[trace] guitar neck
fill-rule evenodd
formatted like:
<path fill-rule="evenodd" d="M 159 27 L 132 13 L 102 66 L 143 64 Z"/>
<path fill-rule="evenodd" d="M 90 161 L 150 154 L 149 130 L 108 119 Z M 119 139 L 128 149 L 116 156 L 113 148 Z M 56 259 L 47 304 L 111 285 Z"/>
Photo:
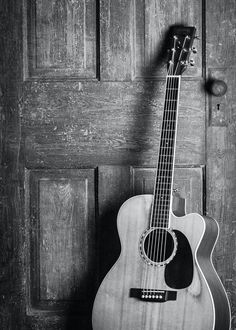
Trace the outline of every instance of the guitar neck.
<path fill-rule="evenodd" d="M 172 193 L 173 178 L 175 153 L 177 126 L 178 115 L 179 95 L 181 75 L 168 75 L 166 79 L 166 86 L 164 108 L 163 115 L 159 153 L 154 191 L 154 197 L 151 221 L 151 227 L 158 227 L 167 228 L 169 225 L 169 216 L 171 207 Z"/>

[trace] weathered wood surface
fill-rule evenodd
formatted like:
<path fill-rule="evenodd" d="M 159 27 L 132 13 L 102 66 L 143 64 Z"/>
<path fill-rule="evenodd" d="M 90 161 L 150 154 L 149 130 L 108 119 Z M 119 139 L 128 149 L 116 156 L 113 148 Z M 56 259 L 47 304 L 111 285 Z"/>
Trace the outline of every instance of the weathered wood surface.
<path fill-rule="evenodd" d="M 173 7 L 166 1 L 97 1 L 95 6 L 95 1 L 36 1 L 36 11 L 22 11 L 22 2 L 25 10 L 30 1 L 9 0 L 0 2 L 1 16 L 0 25 L 3 42 L 1 53 L 0 97 L 1 131 L 1 205 L 1 271 L 0 320 L 2 329 L 73 329 L 73 310 L 70 314 L 69 321 L 57 314 L 46 318 L 42 312 L 25 318 L 27 302 L 26 286 L 30 284 L 23 260 L 28 248 L 24 241 L 27 234 L 23 214 L 23 166 L 33 169 L 55 169 L 89 167 L 94 168 L 98 165 L 110 164 L 142 166 L 155 166 L 158 147 L 164 87 L 164 81 L 153 82 L 152 56 L 168 25 L 181 21 L 197 26 L 201 40 L 195 42 L 199 52 L 195 57 L 196 66 L 186 72 L 187 78 L 182 81 L 179 128 L 176 159 L 177 163 L 196 166 L 207 164 L 207 182 L 202 185 L 206 190 L 207 212 L 219 221 L 221 232 L 214 256 L 214 261 L 230 296 L 233 314 L 232 330 L 236 329 L 235 236 L 235 220 L 234 209 L 236 197 L 235 165 L 235 120 L 234 116 L 235 100 L 235 1 L 192 1 L 178 0 Z M 209 111 L 205 116 L 205 98 L 201 80 L 202 70 L 226 81 L 228 85 L 227 94 L 221 98 L 209 97 Z M 121 202 L 130 194 L 128 187 L 121 182 L 112 179 L 113 188 L 104 183 L 104 188 L 116 191 L 111 196 Z M 102 208 L 111 210 L 114 203 L 109 201 L 108 191 L 100 211 L 102 216 Z M 130 80 L 147 75 L 152 81 L 128 83 L 123 81 Z M 129 170 L 119 169 L 126 185 Z M 165 76 L 163 64 L 159 62 L 158 76 Z M 67 78 L 78 79 L 78 77 L 92 80 L 85 82 L 80 81 L 68 82 Z M 86 328 L 89 316 L 85 316 L 80 326 Z M 36 79 L 22 85 L 23 77 Z M 22 110 L 21 102 L 22 88 L 24 92 L 24 105 Z M 91 82 L 96 76 L 104 82 Z M 107 231 L 112 230 L 107 216 Z M 205 135 L 207 129 L 207 149 L 205 149 Z M 35 70 L 37 62 L 35 56 L 38 52 L 38 69 Z M 82 42 L 82 48 L 75 47 Z M 38 37 L 38 47 L 34 42 Z M 95 32 L 95 26 L 101 30 Z M 190 196 L 187 189 L 186 198 Z M 103 270 L 109 268 L 107 263 Z M 198 188 L 193 194 L 198 194 Z M 24 34 L 22 39 L 22 26 Z"/>
<path fill-rule="evenodd" d="M 0 2 L 0 34 L 1 38 L 0 63 L 0 134 L 1 140 L 0 186 L 0 294 L 0 323 L 2 329 L 17 329 L 17 325 L 21 327 L 21 319 L 24 309 L 24 288 L 22 278 L 22 242 L 19 234 L 23 232 L 22 218 L 23 214 L 22 202 L 23 190 L 23 176 L 21 150 L 21 123 L 20 123 L 22 88 L 20 84 L 22 77 L 22 70 L 21 66 L 22 62 L 21 27 L 22 26 L 21 15 L 21 2 L 12 0 L 3 1 Z"/>
<path fill-rule="evenodd" d="M 186 2 L 181 0 L 175 2 L 174 6 L 167 1 L 146 1 L 142 0 L 134 1 L 124 1 L 120 0 L 104 1 L 100 1 L 101 35 L 101 80 L 121 81 L 130 80 L 143 76 L 149 76 L 158 75 L 165 76 L 165 69 L 161 63 L 162 70 L 157 73 L 153 63 L 157 55 L 157 50 L 169 25 L 180 23 L 196 26 L 200 36 L 202 32 L 202 13 L 201 2 L 191 1 Z M 202 70 L 202 54 L 201 43 L 196 41 L 195 45 L 200 52 L 195 57 L 197 65 L 189 70 L 185 75 L 192 76 L 201 76 Z M 143 70 L 148 66 L 150 70 Z"/>
<path fill-rule="evenodd" d="M 36 2 L 28 1 L 24 15 L 28 25 L 28 30 L 25 31 L 25 37 L 28 37 L 28 47 L 26 50 L 29 61 L 29 77 L 59 78 L 62 77 L 96 78 L 96 5 L 95 1 L 88 0 L 84 1 L 75 1 L 71 0 L 65 1 L 49 1 L 37 0 Z"/>
<path fill-rule="evenodd" d="M 25 98 L 22 130 L 25 137 L 25 144 L 26 166 L 31 167 L 72 167 L 84 164 L 88 166 L 103 164 L 140 164 L 155 165 L 159 143 L 164 96 L 164 81 L 156 82 L 147 81 L 134 83 L 63 83 L 27 83 L 25 91 Z M 205 152 L 204 147 L 204 132 L 205 120 L 204 99 L 201 95 L 201 84 L 197 81 L 183 81 L 181 87 L 181 94 L 176 155 L 176 162 L 184 164 L 203 164 Z"/>
<path fill-rule="evenodd" d="M 226 82 L 228 89 L 226 94 L 220 97 L 209 96 L 208 118 L 207 139 L 207 183 L 206 181 L 207 210 L 209 214 L 219 221 L 220 229 L 220 234 L 214 257 L 214 261 L 218 271 L 227 290 L 231 302 L 232 310 L 232 330 L 236 329 L 236 272 L 235 265 L 236 259 L 235 255 L 236 247 L 236 219 L 235 214 L 236 202 L 236 184 L 235 175 L 236 167 L 235 156 L 236 152 L 235 143 L 236 132 L 235 117 L 235 110 L 236 99 L 235 95 L 236 77 L 236 57 L 235 36 L 236 24 L 235 20 L 236 10 L 236 6 L 235 1 L 222 2 L 223 1 L 207 1 L 206 12 L 206 48 L 207 72 L 209 76 L 214 79 L 221 79 Z"/>
<path fill-rule="evenodd" d="M 30 206 L 28 218 L 28 227 L 30 231 L 29 243 L 31 247 L 31 276 L 30 283 L 33 282 L 32 287 L 36 286 L 37 292 L 32 292 L 34 301 L 39 296 L 41 301 L 35 301 L 32 303 L 39 303 L 47 305 L 57 304 L 64 300 L 78 300 L 85 306 L 91 295 L 94 281 L 91 276 L 94 272 L 96 263 L 95 254 L 95 241 L 94 170 L 85 170 L 71 170 L 57 171 L 53 170 L 31 171 L 30 174 L 29 190 L 30 196 Z M 28 265 L 30 260 L 26 260 Z M 34 273 L 37 269 L 38 273 Z"/>
<path fill-rule="evenodd" d="M 204 210 L 203 189 L 204 169 L 201 167 L 179 167 L 175 166 L 174 172 L 173 191 L 173 211 L 176 211 L 179 201 L 176 200 L 180 197 L 185 200 L 185 208 L 186 214 L 193 212 L 196 212 L 203 215 Z M 155 179 L 155 175 L 156 171 L 155 168 L 147 168 L 133 167 L 132 170 L 132 179 L 133 183 L 134 195 L 143 194 L 153 194 L 153 186 Z M 192 196 L 196 196 L 196 198 L 192 198 Z"/>

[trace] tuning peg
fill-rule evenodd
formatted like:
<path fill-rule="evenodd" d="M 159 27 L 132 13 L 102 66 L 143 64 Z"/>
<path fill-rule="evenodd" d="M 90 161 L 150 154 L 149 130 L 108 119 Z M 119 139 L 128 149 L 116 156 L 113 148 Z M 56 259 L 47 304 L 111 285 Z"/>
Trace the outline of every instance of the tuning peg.
<path fill-rule="evenodd" d="M 197 51 L 196 47 L 192 47 L 192 49 L 191 49 L 194 54 L 198 53 L 197 52 Z"/>
<path fill-rule="evenodd" d="M 195 65 L 195 61 L 192 59 L 191 58 L 189 62 L 190 66 L 194 66 Z"/>

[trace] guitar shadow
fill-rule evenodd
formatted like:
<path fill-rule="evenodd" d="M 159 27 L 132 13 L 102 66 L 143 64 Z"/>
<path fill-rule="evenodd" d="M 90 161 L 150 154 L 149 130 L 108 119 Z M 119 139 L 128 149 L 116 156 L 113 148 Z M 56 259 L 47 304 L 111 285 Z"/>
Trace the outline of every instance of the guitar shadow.
<path fill-rule="evenodd" d="M 173 36 L 173 29 L 184 26 L 181 24 L 177 24 L 169 27 L 159 45 L 159 49 L 147 67 L 143 67 L 141 81 L 143 85 L 142 93 L 137 98 L 137 102 L 134 108 L 133 118 L 135 119 L 131 128 L 131 140 L 136 143 L 138 151 L 134 155 L 132 165 L 139 166 L 143 165 L 140 155 L 149 149 L 150 149 L 149 140 L 150 140 L 149 131 L 150 122 L 152 118 L 153 109 L 152 102 L 156 96 L 156 92 L 159 87 L 160 79 L 158 79 L 158 74 L 166 61 L 167 61 L 167 49 L 169 49 L 171 40 L 171 36 Z M 100 239 L 100 246 L 99 250 L 101 255 L 99 284 L 114 264 L 119 256 L 121 250 L 119 238 L 116 224 L 118 211 L 123 202 L 135 194 L 142 194 L 142 191 L 135 191 L 125 192 L 122 197 L 117 199 L 113 196 L 111 196 L 111 201 L 115 201 L 106 208 L 102 214 L 100 214 L 100 232 L 102 233 Z M 177 200 L 175 201 L 176 215 L 182 212 L 184 200 L 179 204 Z M 142 125 L 140 125 L 140 120 L 142 121 Z M 114 192 L 115 195 L 118 192 Z"/>
<path fill-rule="evenodd" d="M 173 35 L 173 30 L 179 27 L 183 27 L 183 24 L 176 24 L 170 26 L 168 30 L 164 34 L 158 46 L 158 50 L 151 60 L 148 66 L 144 67 L 141 72 L 141 76 L 142 92 L 138 95 L 136 104 L 134 108 L 133 118 L 134 118 L 133 124 L 130 130 L 131 140 L 137 148 L 133 156 L 132 163 L 133 164 L 138 166 L 143 164 L 142 154 L 145 155 L 147 151 L 154 148 L 150 139 L 154 132 L 150 132 L 150 127 L 154 125 L 152 124 L 153 118 L 153 104 L 157 98 L 161 98 L 162 96 L 159 91 L 160 83 L 163 83 L 163 74 L 162 70 L 167 66 L 168 50 L 171 44 Z"/>
<path fill-rule="evenodd" d="M 70 303 L 67 315 L 66 330 L 92 330 L 91 317 L 93 303 L 98 287 L 105 276 L 114 264 L 119 256 L 121 249 L 116 223 L 119 209 L 123 202 L 132 196 L 134 192 L 126 192 L 116 199 L 114 190 L 114 196 L 111 196 L 111 201 L 99 216 L 97 223 L 99 224 L 98 237 L 98 255 L 99 259 L 98 270 L 99 275 L 96 284 L 92 283 L 93 289 L 87 300 L 84 314 L 78 315 L 81 308 L 80 304 L 76 302 L 78 293 L 74 292 L 70 298 Z M 159 49 L 147 67 L 143 68 L 141 77 L 142 92 L 138 94 L 133 115 L 134 121 L 130 129 L 130 135 L 131 143 L 135 144 L 135 150 L 132 161 L 132 165 L 138 166 L 142 164 L 140 155 L 144 152 L 150 149 L 149 136 L 148 134 L 152 111 L 152 106 L 151 104 L 154 99 L 160 81 L 157 77 L 163 64 L 167 57 L 167 52 L 170 42 L 170 36 L 173 35 L 173 29 L 183 25 L 177 24 L 171 26 L 164 35 L 162 40 L 159 45 Z M 121 160 L 122 165 L 125 161 Z M 139 124 L 141 119 L 142 125 Z M 93 261 L 97 264 L 97 260 Z"/>

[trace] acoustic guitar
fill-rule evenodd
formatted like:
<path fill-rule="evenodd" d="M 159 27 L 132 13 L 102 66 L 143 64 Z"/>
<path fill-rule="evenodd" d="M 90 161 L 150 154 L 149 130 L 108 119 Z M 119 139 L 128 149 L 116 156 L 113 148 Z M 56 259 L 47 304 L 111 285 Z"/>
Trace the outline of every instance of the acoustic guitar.
<path fill-rule="evenodd" d="M 141 195 L 130 198 L 121 207 L 118 214 L 117 224 L 121 245 L 121 253 L 118 259 L 103 281 L 99 288 L 94 302 L 92 316 L 93 330 L 230 330 L 230 310 L 229 303 L 226 293 L 213 265 L 211 256 L 218 237 L 218 224 L 211 218 L 194 213 L 177 216 L 172 212 L 172 193 L 179 97 L 181 76 L 189 62 L 189 56 L 195 36 L 195 27 L 178 26 L 173 31 L 168 52 L 166 85 L 160 145 L 153 195 Z"/>

